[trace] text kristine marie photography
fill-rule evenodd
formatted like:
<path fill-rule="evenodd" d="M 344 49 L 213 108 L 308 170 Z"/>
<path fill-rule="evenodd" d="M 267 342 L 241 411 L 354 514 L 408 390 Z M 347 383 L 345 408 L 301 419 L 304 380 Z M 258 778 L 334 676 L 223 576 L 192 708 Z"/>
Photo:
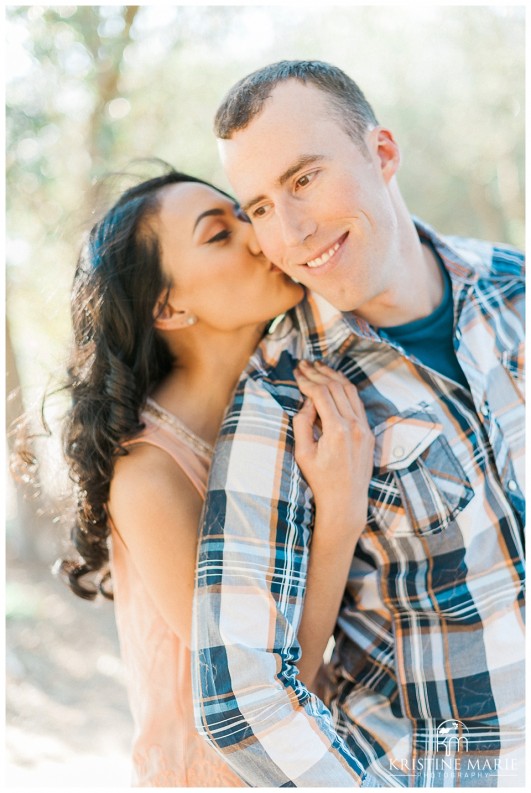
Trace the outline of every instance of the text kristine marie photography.
<path fill-rule="evenodd" d="M 406 759 L 389 760 L 389 770 L 394 773 L 403 773 L 405 777 L 412 773 L 421 773 L 427 776 L 436 776 L 454 785 L 466 781 L 476 780 L 475 784 L 481 784 L 481 778 L 487 786 L 489 777 L 494 776 L 499 780 L 517 777 L 520 770 L 518 759 L 513 756 L 502 758 L 498 757 L 494 747 L 489 742 L 489 738 L 484 735 L 472 735 L 465 724 L 457 720 L 447 720 L 438 726 L 435 741 L 436 756 L 422 756 Z"/>

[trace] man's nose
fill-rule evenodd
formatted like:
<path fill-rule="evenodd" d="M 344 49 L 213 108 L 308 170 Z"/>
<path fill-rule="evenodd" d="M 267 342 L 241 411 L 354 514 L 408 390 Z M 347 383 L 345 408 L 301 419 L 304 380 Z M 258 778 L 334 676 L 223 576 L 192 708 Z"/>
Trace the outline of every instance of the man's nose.
<path fill-rule="evenodd" d="M 298 205 L 294 202 L 288 202 L 276 207 L 276 211 L 284 244 L 287 248 L 293 248 L 301 245 L 316 232 L 317 225 L 308 212 L 306 208 Z"/>
<path fill-rule="evenodd" d="M 262 248 L 258 240 L 254 227 L 249 223 L 246 229 L 248 235 L 247 244 L 250 252 L 255 256 L 262 255 Z"/>

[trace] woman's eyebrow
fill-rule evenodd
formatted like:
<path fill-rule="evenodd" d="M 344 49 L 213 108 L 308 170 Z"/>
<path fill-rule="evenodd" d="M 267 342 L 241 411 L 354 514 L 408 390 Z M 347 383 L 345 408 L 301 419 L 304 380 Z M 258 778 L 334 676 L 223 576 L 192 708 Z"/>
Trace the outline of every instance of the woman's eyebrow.
<path fill-rule="evenodd" d="M 205 211 L 200 214 L 196 219 L 194 224 L 193 231 L 197 228 L 197 226 L 202 219 L 209 216 L 221 216 L 225 215 L 225 210 L 218 208 L 214 208 Z"/>

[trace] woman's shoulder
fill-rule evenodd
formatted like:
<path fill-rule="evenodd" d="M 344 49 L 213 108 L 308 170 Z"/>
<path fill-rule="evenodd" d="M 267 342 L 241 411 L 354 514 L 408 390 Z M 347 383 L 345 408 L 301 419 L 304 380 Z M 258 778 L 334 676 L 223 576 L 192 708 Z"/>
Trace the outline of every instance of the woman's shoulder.
<path fill-rule="evenodd" d="M 116 499 L 117 495 L 123 493 L 132 501 L 144 500 L 147 495 L 154 495 L 169 496 L 184 489 L 194 488 L 187 475 L 166 450 L 149 442 L 144 442 L 140 440 L 128 448 L 126 454 L 117 458 L 110 486 L 110 502 Z"/>
<path fill-rule="evenodd" d="M 200 501 L 200 497 L 189 477 L 165 451 L 151 444 L 139 442 L 130 448 L 127 454 L 117 459 L 110 486 L 108 509 L 113 522 L 123 536 L 146 522 L 151 523 L 155 520 L 182 510 L 184 504 Z"/>
<path fill-rule="evenodd" d="M 126 453 L 116 458 L 111 483 L 111 488 L 140 484 L 148 486 L 159 480 L 160 476 L 171 477 L 179 468 L 168 453 L 163 449 L 140 437 L 126 447 Z"/>

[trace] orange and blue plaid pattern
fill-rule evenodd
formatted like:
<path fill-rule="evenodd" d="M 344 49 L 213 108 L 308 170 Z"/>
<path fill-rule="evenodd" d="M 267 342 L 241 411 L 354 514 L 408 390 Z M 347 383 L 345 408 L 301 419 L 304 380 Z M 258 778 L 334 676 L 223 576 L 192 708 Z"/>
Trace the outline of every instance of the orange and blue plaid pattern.
<path fill-rule="evenodd" d="M 524 724 L 523 537 L 524 517 L 523 256 L 509 247 L 459 238 L 442 238 L 415 220 L 420 237 L 434 245 L 451 277 L 454 303 L 454 346 L 470 390 L 418 362 L 354 315 L 342 314 L 313 293 L 286 317 L 264 341 L 251 360 L 224 421 L 212 467 L 200 538 L 194 617 L 194 687 L 196 722 L 200 731 L 249 786 L 497 786 L 520 774 Z M 296 678 L 300 648 L 296 636 L 303 606 L 313 520 L 313 497 L 294 460 L 292 418 L 302 404 L 292 371 L 301 358 L 322 359 L 345 374 L 357 387 L 376 438 L 374 469 L 370 487 L 368 522 L 356 549 L 338 620 L 326 706 Z M 440 764 L 454 744 L 480 773 L 465 778 L 459 765 Z"/>

